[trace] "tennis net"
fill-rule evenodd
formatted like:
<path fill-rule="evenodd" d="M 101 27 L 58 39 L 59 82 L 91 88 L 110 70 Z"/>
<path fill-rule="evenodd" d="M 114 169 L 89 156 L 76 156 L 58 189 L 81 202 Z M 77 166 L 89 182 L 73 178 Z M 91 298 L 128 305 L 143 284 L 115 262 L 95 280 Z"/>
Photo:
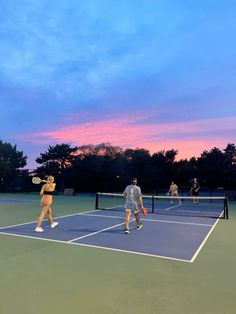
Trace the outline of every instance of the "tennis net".
<path fill-rule="evenodd" d="M 200 196 L 196 197 L 188 196 L 182 196 L 176 197 L 168 196 L 146 195 L 141 196 L 143 200 L 143 204 L 147 209 L 148 213 L 151 213 L 165 215 L 186 216 L 207 217 L 228 219 L 228 201 L 227 197 L 221 196 L 216 197 L 210 196 Z M 123 194 L 109 193 L 102 193 L 98 192 L 96 195 L 96 200 L 95 209 L 102 209 L 114 211 L 124 211 L 125 200 Z"/>

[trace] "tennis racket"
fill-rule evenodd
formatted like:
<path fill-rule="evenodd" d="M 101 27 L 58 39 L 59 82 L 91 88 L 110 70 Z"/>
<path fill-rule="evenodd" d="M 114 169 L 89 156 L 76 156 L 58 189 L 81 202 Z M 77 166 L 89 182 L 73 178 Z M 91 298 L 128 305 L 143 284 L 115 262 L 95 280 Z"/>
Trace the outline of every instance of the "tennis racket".
<path fill-rule="evenodd" d="M 35 184 L 40 184 L 42 182 L 48 182 L 45 180 L 43 180 L 38 177 L 33 177 L 32 179 L 32 183 Z"/>

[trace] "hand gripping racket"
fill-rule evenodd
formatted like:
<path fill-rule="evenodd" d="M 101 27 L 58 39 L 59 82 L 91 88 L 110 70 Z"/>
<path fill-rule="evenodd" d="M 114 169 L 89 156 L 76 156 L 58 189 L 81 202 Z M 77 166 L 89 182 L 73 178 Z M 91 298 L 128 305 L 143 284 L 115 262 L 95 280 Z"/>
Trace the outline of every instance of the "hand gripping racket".
<path fill-rule="evenodd" d="M 147 209 L 143 206 L 141 206 L 141 210 L 144 216 L 145 215 L 146 217 L 147 213 Z"/>

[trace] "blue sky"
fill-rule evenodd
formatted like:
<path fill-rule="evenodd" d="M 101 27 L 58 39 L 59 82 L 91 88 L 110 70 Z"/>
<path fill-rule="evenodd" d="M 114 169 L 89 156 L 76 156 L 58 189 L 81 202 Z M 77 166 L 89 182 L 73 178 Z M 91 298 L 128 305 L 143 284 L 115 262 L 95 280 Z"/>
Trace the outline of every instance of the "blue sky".
<path fill-rule="evenodd" d="M 106 142 L 126 148 L 147 148 L 152 153 L 159 150 L 178 149 L 178 158 L 198 157 L 203 151 L 216 147 L 224 149 L 228 143 L 236 143 L 236 46 L 235 42 L 236 26 L 236 2 L 231 0 L 178 1 L 172 0 L 119 0 L 85 0 L 54 0 L 10 0 L 6 2 L 0 1 L 0 135 L 0 139 L 15 145 L 28 156 L 28 168 L 33 168 L 37 165 L 34 160 L 51 145 L 66 143 L 73 145 L 95 144 Z"/>

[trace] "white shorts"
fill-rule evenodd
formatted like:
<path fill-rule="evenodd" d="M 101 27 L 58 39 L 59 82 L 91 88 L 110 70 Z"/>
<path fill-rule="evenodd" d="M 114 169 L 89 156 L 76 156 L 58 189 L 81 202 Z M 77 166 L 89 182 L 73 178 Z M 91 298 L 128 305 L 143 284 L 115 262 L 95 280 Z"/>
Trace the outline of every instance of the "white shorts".
<path fill-rule="evenodd" d="M 135 202 L 136 203 L 130 202 L 126 202 L 125 207 L 125 211 L 126 211 L 130 210 L 134 212 L 135 214 L 139 212 L 139 207 L 137 203 Z"/>

